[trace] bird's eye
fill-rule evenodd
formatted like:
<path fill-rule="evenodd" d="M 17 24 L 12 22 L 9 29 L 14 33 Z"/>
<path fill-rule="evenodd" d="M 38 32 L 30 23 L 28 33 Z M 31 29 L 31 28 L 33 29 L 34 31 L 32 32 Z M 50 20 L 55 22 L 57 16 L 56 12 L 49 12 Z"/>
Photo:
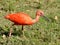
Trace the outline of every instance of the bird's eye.
<path fill-rule="evenodd" d="M 41 13 L 40 13 L 41 15 L 43 14 Z"/>

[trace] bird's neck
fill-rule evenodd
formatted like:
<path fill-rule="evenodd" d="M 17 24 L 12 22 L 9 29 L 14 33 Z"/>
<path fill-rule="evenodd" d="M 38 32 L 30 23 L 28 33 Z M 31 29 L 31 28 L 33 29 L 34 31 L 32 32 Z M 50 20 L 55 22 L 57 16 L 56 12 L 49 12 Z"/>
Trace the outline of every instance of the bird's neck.
<path fill-rule="evenodd" d="M 39 22 L 38 21 L 40 16 L 37 15 L 35 19 L 33 19 L 33 23 Z"/>

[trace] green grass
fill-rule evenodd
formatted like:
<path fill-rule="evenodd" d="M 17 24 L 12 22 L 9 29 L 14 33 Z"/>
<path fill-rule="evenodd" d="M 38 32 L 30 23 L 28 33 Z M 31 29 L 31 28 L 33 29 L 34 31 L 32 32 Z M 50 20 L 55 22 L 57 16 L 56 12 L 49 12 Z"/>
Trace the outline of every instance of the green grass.
<path fill-rule="evenodd" d="M 60 45 L 60 0 L 12 0 L 14 1 L 10 0 L 0 0 L 0 45 Z M 13 22 L 12 22 L 8 20 L 4 19 L 4 16 L 10 13 L 14 13 L 22 11 L 20 12 L 24 12 L 28 14 L 34 19 L 35 17 L 36 10 L 37 10 L 40 9 L 44 11 L 45 15 L 46 16 L 52 21 L 50 22 L 46 21 L 45 19 L 41 17 L 39 20 L 39 22 L 38 22 L 33 25 L 29 26 L 25 26 L 24 29 L 27 31 L 24 31 L 24 36 L 22 36 L 21 25 L 19 26 L 14 26 L 13 28 L 13 32 L 11 37 L 9 37 L 7 36 L 9 32 L 10 27 Z M 55 16 L 59 17 L 58 18 L 56 21 Z"/>

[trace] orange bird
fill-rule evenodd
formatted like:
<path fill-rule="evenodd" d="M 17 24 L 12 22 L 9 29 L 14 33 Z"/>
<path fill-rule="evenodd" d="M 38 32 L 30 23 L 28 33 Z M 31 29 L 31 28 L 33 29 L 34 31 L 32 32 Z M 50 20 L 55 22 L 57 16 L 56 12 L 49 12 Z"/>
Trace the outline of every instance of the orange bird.
<path fill-rule="evenodd" d="M 37 18 L 33 19 L 27 14 L 23 12 L 15 13 L 6 15 L 5 18 L 15 23 L 13 24 L 16 25 L 22 25 L 22 29 L 23 31 L 23 26 L 26 25 L 31 25 L 37 22 L 38 21 L 40 16 L 41 16 L 48 20 L 44 15 L 44 12 L 41 10 L 37 10 L 36 13 L 36 17 Z M 11 32 L 10 30 L 10 34 L 11 36 Z"/>

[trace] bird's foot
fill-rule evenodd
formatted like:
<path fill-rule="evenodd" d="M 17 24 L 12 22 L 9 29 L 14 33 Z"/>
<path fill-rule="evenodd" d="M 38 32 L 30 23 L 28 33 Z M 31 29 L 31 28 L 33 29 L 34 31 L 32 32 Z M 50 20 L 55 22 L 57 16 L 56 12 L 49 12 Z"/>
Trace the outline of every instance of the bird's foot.
<path fill-rule="evenodd" d="M 11 37 L 11 33 L 9 33 L 9 37 Z"/>

